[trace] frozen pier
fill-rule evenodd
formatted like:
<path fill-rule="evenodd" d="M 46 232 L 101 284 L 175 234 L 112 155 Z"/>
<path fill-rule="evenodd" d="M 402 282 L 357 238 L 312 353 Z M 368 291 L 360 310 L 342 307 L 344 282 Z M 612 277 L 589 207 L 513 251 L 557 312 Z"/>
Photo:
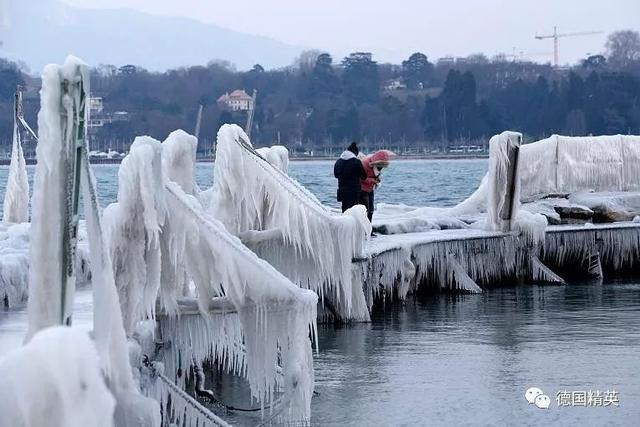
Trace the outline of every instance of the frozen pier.
<path fill-rule="evenodd" d="M 618 222 L 597 224 L 557 225 L 547 227 L 542 241 L 532 245 L 516 231 L 506 233 L 471 229 L 439 230 L 393 235 L 380 235 L 367 242 L 363 256 L 353 259 L 355 268 L 361 270 L 365 294 L 370 308 L 377 298 L 390 296 L 404 299 L 409 292 L 434 291 L 460 291 L 477 292 L 508 281 L 529 283 L 540 282 L 563 283 L 564 277 L 589 276 L 602 277 L 603 272 L 615 274 L 630 270 L 640 262 L 640 222 Z"/>

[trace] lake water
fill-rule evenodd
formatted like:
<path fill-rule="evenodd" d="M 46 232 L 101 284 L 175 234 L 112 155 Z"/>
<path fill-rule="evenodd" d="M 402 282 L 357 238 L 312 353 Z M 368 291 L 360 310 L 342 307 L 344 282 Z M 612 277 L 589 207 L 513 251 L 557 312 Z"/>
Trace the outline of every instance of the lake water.
<path fill-rule="evenodd" d="M 388 307 L 373 314 L 372 323 L 343 326 L 320 325 L 318 351 L 314 361 L 317 394 L 312 401 L 312 423 L 319 426 L 474 425 L 623 425 L 640 426 L 640 282 L 575 283 L 565 286 L 515 286 L 488 291 L 478 295 L 434 296 Z M 395 161 L 383 177 L 383 184 L 376 196 L 378 201 L 419 205 L 451 205 L 467 197 L 477 186 L 486 171 L 487 160 Z M 336 206 L 332 162 L 292 162 L 290 173 L 318 196 L 321 201 Z M 617 391 L 620 406 L 584 407 L 558 407 L 556 393 L 564 392 Z M 0 311 L 0 347 L 10 345 L 6 337 L 21 337 L 24 321 L 23 310 Z M 94 166 L 103 206 L 115 199 L 117 165 Z M 551 398 L 551 406 L 547 411 L 527 404 L 523 394 L 530 387 L 539 387 Z M 224 417 L 238 425 L 255 425 L 260 422 L 259 415 L 223 413 Z M 211 185 L 213 165 L 198 164 L 197 181 L 204 188 Z M 88 293 L 78 297 L 77 311 L 86 318 Z M 0 189 L 5 187 L 6 171 L 0 168 Z"/>

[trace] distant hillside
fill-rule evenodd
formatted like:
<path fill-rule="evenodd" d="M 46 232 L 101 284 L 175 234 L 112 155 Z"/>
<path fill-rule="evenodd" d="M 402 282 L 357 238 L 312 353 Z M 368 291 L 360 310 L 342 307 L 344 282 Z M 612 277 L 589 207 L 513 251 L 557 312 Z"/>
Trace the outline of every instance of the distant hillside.
<path fill-rule="evenodd" d="M 8 5 L 7 16 L 0 25 L 4 27 L 0 35 L 3 45 L 0 49 L 0 56 L 23 61 L 35 72 L 39 72 L 45 64 L 52 62 L 60 63 L 69 52 L 80 57 L 92 65 L 103 63 L 118 65 L 131 64 L 140 65 L 151 70 L 162 70 L 186 65 L 205 64 L 213 59 L 223 59 L 234 63 L 240 70 L 249 68 L 258 62 L 266 68 L 278 67 L 290 64 L 302 49 L 266 37 L 251 35 L 186 18 L 158 16 L 127 9 L 100 10 L 75 8 L 62 4 L 55 0 L 19 0 Z"/>

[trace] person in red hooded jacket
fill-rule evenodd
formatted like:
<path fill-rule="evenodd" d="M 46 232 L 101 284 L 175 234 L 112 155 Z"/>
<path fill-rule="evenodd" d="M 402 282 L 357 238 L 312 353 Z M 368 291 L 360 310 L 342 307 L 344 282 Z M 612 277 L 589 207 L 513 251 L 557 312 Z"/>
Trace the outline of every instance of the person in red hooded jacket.
<path fill-rule="evenodd" d="M 360 203 L 364 205 L 367 209 L 367 216 L 371 222 L 374 210 L 374 190 L 380 185 L 380 174 L 382 170 L 388 166 L 393 152 L 386 150 L 379 150 L 370 155 L 365 157 L 362 161 L 367 177 L 361 181 L 361 188 Z"/>

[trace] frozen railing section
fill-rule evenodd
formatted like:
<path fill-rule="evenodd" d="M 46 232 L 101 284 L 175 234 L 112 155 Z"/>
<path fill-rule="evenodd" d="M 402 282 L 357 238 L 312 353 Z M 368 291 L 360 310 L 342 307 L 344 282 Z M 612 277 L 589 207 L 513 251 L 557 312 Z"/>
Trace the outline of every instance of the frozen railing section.
<path fill-rule="evenodd" d="M 370 233 L 370 226 L 363 206 L 356 206 L 342 215 L 323 206 L 316 197 L 277 167 L 272 165 L 254 150 L 246 134 L 236 125 L 223 125 L 218 134 L 212 203 L 209 209 L 213 216 L 222 222 L 229 231 L 238 236 L 259 256 L 300 286 L 316 291 L 337 317 L 343 320 L 368 320 L 369 316 L 360 280 L 353 280 L 352 259 L 362 255 L 364 244 Z"/>
<path fill-rule="evenodd" d="M 640 191 L 640 136 L 624 135 L 580 137 L 571 137 L 554 135 L 549 138 L 522 146 L 520 167 L 522 194 L 523 200 L 531 200 L 551 194 L 566 194 L 585 190 L 600 191 Z"/>
<path fill-rule="evenodd" d="M 108 253 L 105 249 L 94 180 L 88 165 L 87 147 L 84 130 L 86 119 L 85 99 L 88 92 L 88 67 L 77 58 L 68 57 L 63 66 L 50 65 L 45 68 L 42 78 L 41 107 L 38 117 L 40 136 L 37 148 L 38 162 L 35 172 L 32 221 L 30 231 L 28 321 L 26 345 L 10 354 L 0 363 L 0 370 L 7 381 L 0 382 L 0 395 L 8 406 L 2 406 L 3 417 L 12 425 L 45 424 L 80 425 L 82 419 L 99 419 L 105 426 L 114 421 L 121 426 L 124 420 L 143 419 L 148 415 L 158 421 L 159 406 L 151 400 L 140 395 L 129 362 L 129 354 Z M 93 301 L 93 328 L 91 340 L 85 331 L 59 326 L 70 325 L 77 272 L 74 260 L 79 238 L 78 227 L 80 193 L 83 200 L 92 275 Z M 23 361 L 23 371 L 11 382 L 9 373 L 16 376 L 15 364 Z M 42 410 L 43 398 L 50 407 L 45 420 Z"/>
<path fill-rule="evenodd" d="M 173 316 L 162 330 L 162 340 L 171 342 L 164 354 L 165 365 L 171 369 L 186 372 L 192 363 L 200 364 L 206 358 L 225 362 L 229 371 L 242 375 L 248 380 L 253 397 L 263 405 L 271 405 L 280 389 L 287 396 L 290 403 L 285 416 L 286 420 L 304 421 L 309 419 L 313 380 L 310 334 L 315 335 L 317 297 L 315 293 L 299 288 L 246 247 L 219 222 L 204 210 L 195 196 L 196 190 L 194 176 L 195 138 L 181 131 L 173 132 L 163 144 L 148 137 L 137 138 L 120 167 L 118 201 L 105 209 L 104 215 L 107 226 L 115 276 L 127 329 L 131 333 L 139 321 L 155 317 L 156 302 L 163 312 Z M 196 298 L 201 316 L 178 316 L 179 301 L 186 298 Z M 220 298 L 229 301 L 234 309 L 232 313 L 210 313 L 210 309 Z M 281 382 L 278 365 L 285 377 Z"/>
<path fill-rule="evenodd" d="M 397 234 L 421 231 L 445 229 L 465 229 L 469 228 L 499 231 L 522 230 L 527 238 L 537 242 L 544 234 L 545 218 L 520 211 L 520 166 L 523 160 L 519 158 L 520 144 L 523 136 L 516 132 L 506 131 L 492 137 L 489 142 L 490 148 L 489 170 L 476 191 L 463 201 L 453 207 L 414 207 L 399 205 L 379 204 L 373 223 L 374 229 L 384 234 Z"/>

